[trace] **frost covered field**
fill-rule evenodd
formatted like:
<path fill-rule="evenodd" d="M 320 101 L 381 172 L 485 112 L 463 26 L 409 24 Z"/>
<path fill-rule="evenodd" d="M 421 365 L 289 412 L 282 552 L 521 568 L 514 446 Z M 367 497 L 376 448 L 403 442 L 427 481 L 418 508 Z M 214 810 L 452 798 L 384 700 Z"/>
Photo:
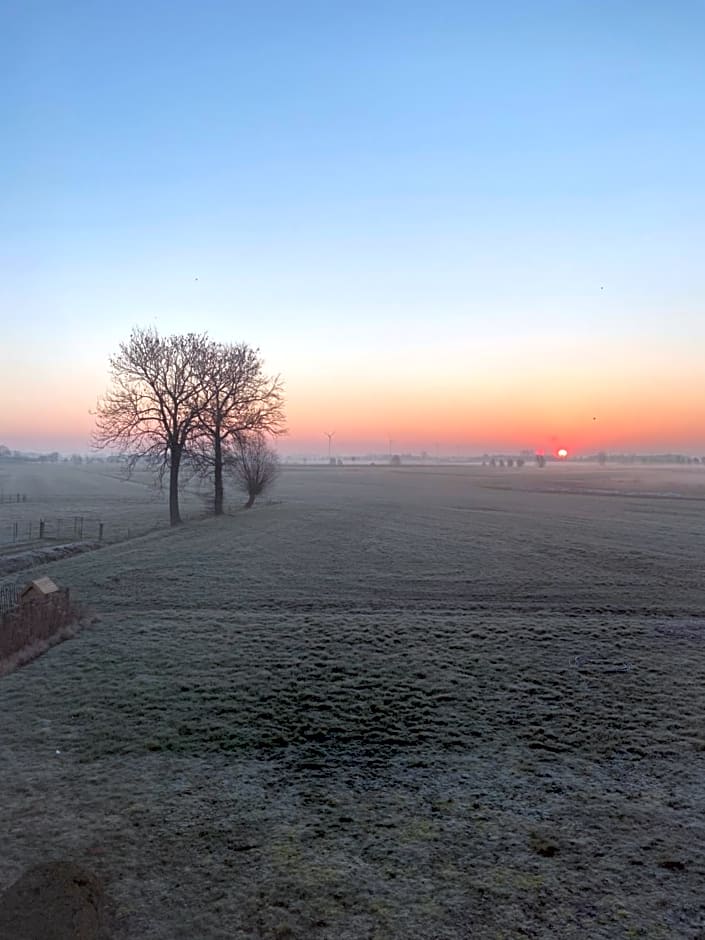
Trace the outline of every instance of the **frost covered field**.
<path fill-rule="evenodd" d="M 40 518 L 46 520 L 46 535 L 54 540 L 72 538 L 75 517 L 82 518 L 85 537 L 97 537 L 99 521 L 104 523 L 104 540 L 111 542 L 147 532 L 168 522 L 167 493 L 155 485 L 153 476 L 139 471 L 128 480 L 119 465 L 93 464 L 80 466 L 64 463 L 0 462 L 0 551 L 11 551 L 14 534 L 13 526 L 17 522 L 19 543 L 37 538 Z M 192 481 L 182 493 L 182 508 L 185 516 L 204 515 L 204 498 L 209 491 Z M 27 499 L 17 501 L 17 494 Z"/>
<path fill-rule="evenodd" d="M 486 471 L 476 467 L 285 470 L 272 503 L 111 545 L 37 570 L 71 587 L 102 619 L 0 684 L 0 891 L 38 860 L 73 858 L 102 877 L 113 904 L 115 939 L 258 938 L 441 940 L 445 938 L 705 938 L 705 473 L 698 468 L 588 470 L 564 467 Z"/>

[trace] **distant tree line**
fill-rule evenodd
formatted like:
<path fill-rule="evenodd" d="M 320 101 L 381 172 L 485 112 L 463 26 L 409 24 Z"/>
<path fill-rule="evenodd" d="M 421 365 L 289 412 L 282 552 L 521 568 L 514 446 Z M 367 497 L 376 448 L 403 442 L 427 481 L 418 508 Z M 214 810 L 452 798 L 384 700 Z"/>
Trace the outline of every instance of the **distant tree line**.
<path fill-rule="evenodd" d="M 507 467 L 512 468 L 515 466 L 519 468 L 524 466 L 525 460 L 523 456 L 517 457 L 491 457 L 488 455 L 484 455 L 482 462 L 482 466 L 498 467 L 502 468 Z"/>
<path fill-rule="evenodd" d="M 206 333 L 162 336 L 153 328 L 135 328 L 110 361 L 111 385 L 105 396 L 98 401 L 93 446 L 119 451 L 130 469 L 145 462 L 162 480 L 168 477 L 170 523 L 180 524 L 179 489 L 180 473 L 185 466 L 213 484 L 213 511 L 217 516 L 223 513 L 226 475 L 230 475 L 247 494 L 247 507 L 271 482 L 277 471 L 277 456 L 266 440 L 284 432 L 284 389 L 278 376 L 267 376 L 259 351 L 243 343 L 225 344 L 212 341 Z"/>
<path fill-rule="evenodd" d="M 56 463 L 60 461 L 60 456 L 58 452 L 54 452 L 46 454 L 33 454 L 27 453 L 17 450 L 11 450 L 5 445 L 0 445 L 0 461 L 13 461 L 51 463 Z"/>

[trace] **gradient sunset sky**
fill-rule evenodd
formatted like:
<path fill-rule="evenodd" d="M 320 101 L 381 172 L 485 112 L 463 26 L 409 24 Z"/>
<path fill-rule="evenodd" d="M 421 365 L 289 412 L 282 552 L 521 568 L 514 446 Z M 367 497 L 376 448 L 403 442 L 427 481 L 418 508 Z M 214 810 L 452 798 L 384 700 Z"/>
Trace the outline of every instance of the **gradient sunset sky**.
<path fill-rule="evenodd" d="M 0 442 L 14 448 L 87 450 L 95 401 L 108 385 L 108 358 L 135 325 L 155 325 L 161 332 L 208 331 L 215 339 L 259 345 L 270 371 L 281 373 L 287 389 L 289 435 L 279 444 L 283 453 L 327 452 L 324 430 L 336 430 L 335 451 L 345 454 L 387 450 L 459 453 L 566 446 L 571 452 L 682 450 L 705 455 L 705 4 L 698 1 L 465 2 L 130 2 L 9 0 L 0 11 L 1 118 Z"/>

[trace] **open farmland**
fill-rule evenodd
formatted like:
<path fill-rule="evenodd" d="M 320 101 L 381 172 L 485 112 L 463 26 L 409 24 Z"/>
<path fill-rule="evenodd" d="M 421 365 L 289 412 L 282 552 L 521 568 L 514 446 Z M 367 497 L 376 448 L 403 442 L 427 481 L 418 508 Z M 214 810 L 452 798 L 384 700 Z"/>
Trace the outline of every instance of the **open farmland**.
<path fill-rule="evenodd" d="M 23 542 L 38 539 L 40 518 L 45 520 L 47 538 L 68 540 L 75 535 L 75 519 L 83 519 L 83 535 L 88 538 L 98 537 L 98 523 L 104 522 L 103 534 L 106 541 L 117 541 L 168 524 L 168 495 L 155 484 L 155 478 L 147 472 L 137 472 L 128 478 L 119 465 L 97 463 L 79 466 L 68 463 L 11 462 L 0 462 L 0 550 L 10 550 L 13 542 Z M 181 499 L 184 516 L 203 516 L 208 487 L 199 488 L 195 481 L 184 488 Z"/>
<path fill-rule="evenodd" d="M 101 621 L 0 682 L 0 890 L 38 861 L 70 857 L 100 874 L 114 906 L 114 940 L 194 938 L 423 938 L 654 938 L 705 938 L 705 581 L 705 474 L 698 470 L 562 468 L 487 471 L 480 468 L 364 468 L 285 470 L 272 503 L 115 544 L 42 568 L 99 614 Z"/>

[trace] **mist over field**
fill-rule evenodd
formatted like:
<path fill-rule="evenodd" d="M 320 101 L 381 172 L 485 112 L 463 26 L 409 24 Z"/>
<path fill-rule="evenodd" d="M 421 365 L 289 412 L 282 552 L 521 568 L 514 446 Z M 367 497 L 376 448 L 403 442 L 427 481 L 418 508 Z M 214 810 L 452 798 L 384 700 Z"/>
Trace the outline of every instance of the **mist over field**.
<path fill-rule="evenodd" d="M 163 501 L 153 531 L 6 576 L 6 583 L 48 573 L 98 618 L 77 635 L 0 681 L 1 884 L 9 884 L 39 858 L 71 858 L 98 874 L 111 900 L 111 937 L 457 938 L 462 937 L 701 937 L 703 929 L 702 878 L 705 670 L 701 579 L 705 473 L 701 468 L 586 468 L 568 464 L 544 468 L 420 467 L 285 468 L 269 499 L 245 512 L 234 499 L 221 519 L 200 518 L 197 494 L 184 499 L 185 526 L 167 529 Z M 96 512 L 109 525 L 149 526 L 158 496 L 141 481 L 126 482 L 100 468 L 59 465 L 26 468 L 27 503 L 0 507 L 16 514 Z M 0 563 L 19 551 L 4 545 Z"/>

